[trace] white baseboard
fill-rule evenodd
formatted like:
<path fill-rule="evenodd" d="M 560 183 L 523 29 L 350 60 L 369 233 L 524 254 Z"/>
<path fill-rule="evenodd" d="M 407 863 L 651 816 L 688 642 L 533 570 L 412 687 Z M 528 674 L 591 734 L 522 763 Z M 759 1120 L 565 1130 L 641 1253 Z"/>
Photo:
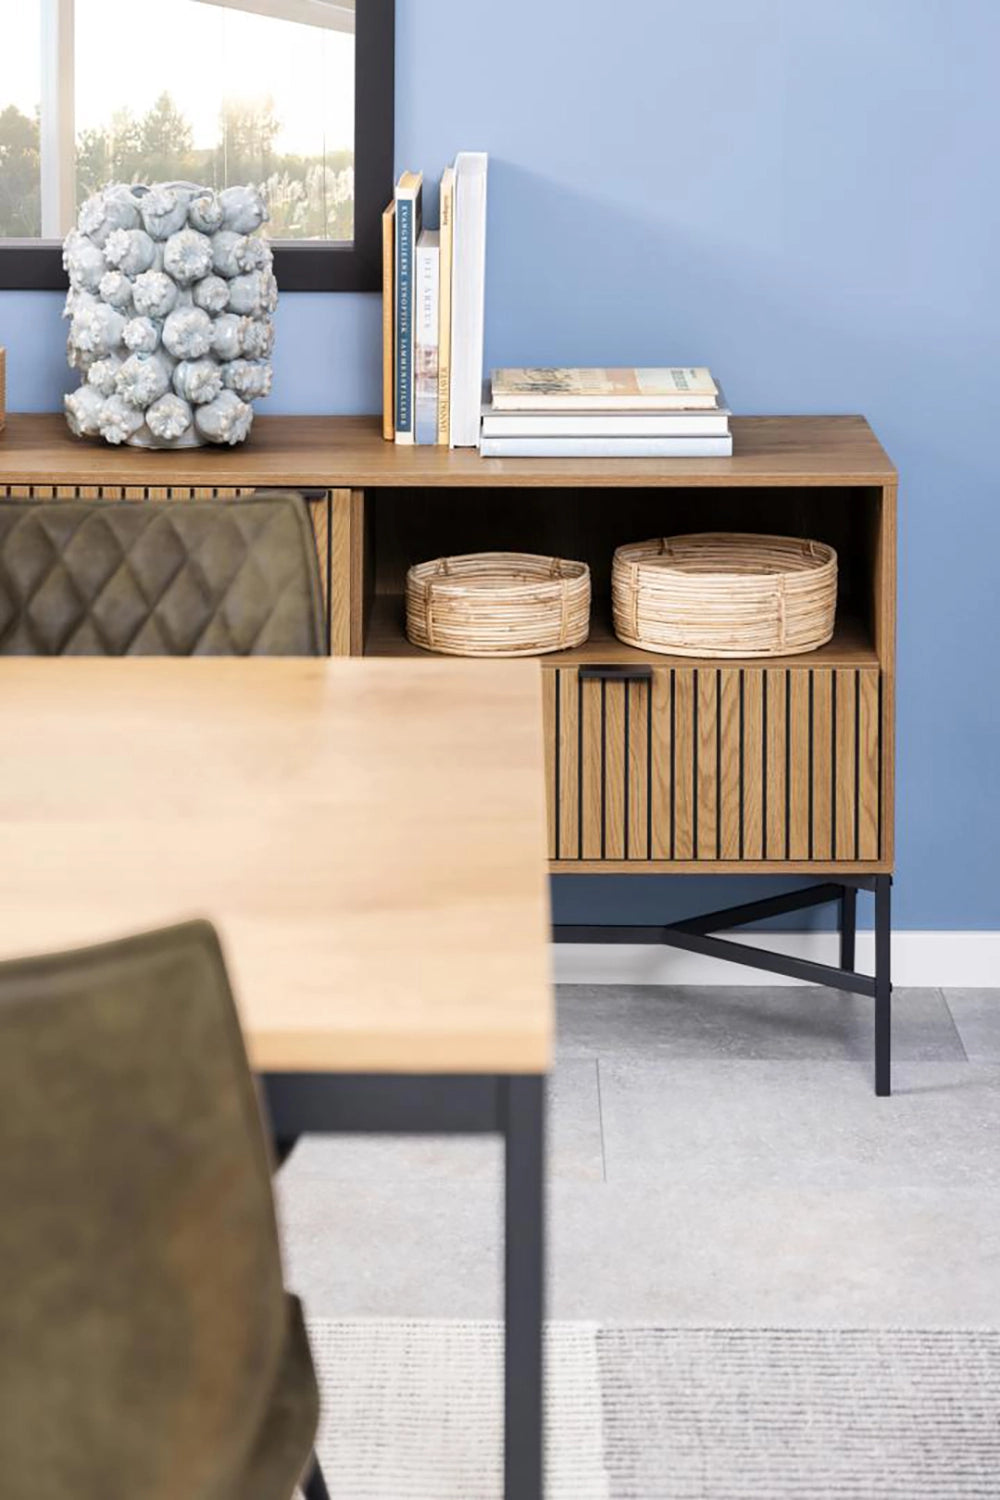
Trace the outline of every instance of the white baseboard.
<path fill-rule="evenodd" d="M 554 944 L 553 949 L 555 982 L 570 984 L 729 985 L 789 985 L 799 981 L 665 947 L 641 944 Z M 966 987 L 972 988 L 1000 986 L 1000 931 L 915 931 L 894 931 L 892 939 L 892 981 L 895 986 Z M 838 938 L 835 932 L 782 933 L 761 931 L 725 934 L 734 940 L 828 964 L 838 963 Z M 871 931 L 858 931 L 856 959 L 859 970 L 872 973 L 874 963 L 874 937 Z"/>

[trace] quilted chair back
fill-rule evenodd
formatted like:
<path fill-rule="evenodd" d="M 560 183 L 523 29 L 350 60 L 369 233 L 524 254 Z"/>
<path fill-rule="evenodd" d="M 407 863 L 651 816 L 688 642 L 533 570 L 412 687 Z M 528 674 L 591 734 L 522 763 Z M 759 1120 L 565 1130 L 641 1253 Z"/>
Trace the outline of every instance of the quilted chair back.
<path fill-rule="evenodd" d="M 287 1500 L 310 1458 L 318 1417 L 318 1394 L 300 1307 L 284 1290 L 270 1179 L 271 1161 L 218 940 L 209 923 L 196 922 L 84 950 L 0 963 L 0 1287 L 0 1495 L 40 1500 Z"/>
<path fill-rule="evenodd" d="M 303 498 L 290 492 L 270 492 L 235 501 L 102 501 L 96 500 L 0 501 L 0 656 L 258 655 L 317 656 L 326 652 L 321 584 L 311 526 Z"/>

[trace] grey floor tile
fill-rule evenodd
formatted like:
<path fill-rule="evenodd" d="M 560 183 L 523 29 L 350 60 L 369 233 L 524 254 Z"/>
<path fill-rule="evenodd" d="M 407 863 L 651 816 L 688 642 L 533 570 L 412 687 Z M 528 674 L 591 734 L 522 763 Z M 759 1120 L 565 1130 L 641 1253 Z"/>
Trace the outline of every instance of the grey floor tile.
<path fill-rule="evenodd" d="M 562 1183 L 553 1190 L 551 1283 L 553 1316 L 566 1319 L 695 1325 L 780 1326 L 997 1326 L 1000 1277 L 1000 1218 L 990 1197 L 970 1188 L 948 1192 L 904 1183 L 876 1191 L 743 1187 L 664 1185 L 656 1192 L 610 1182 L 602 1187 Z"/>
<path fill-rule="evenodd" d="M 495 1318 L 501 1314 L 502 1204 L 499 1184 L 472 1177 L 464 1179 L 415 1173 L 409 1179 L 339 1180 L 316 1175 L 293 1182 L 280 1178 L 277 1191 L 287 1284 L 303 1298 L 310 1317 L 408 1318 L 412 1317 Z"/>
<path fill-rule="evenodd" d="M 600 1082 L 607 1181 L 636 1182 L 655 1194 L 667 1182 L 696 1190 L 714 1185 L 722 1193 L 741 1186 L 767 1191 L 781 1188 L 866 1190 L 903 1182 L 946 1189 L 962 1183 L 1000 1196 L 1000 1068 L 962 1063 L 896 1063 L 892 1098 L 876 1099 L 868 1069 L 856 1064 L 805 1062 L 793 1066 L 775 1062 L 601 1059 Z"/>
<path fill-rule="evenodd" d="M 751 990 L 569 990 L 560 995 L 562 1038 L 552 1097 L 550 1138 L 549 1307 L 554 1318 L 699 1324 L 816 1326 L 997 1325 L 1000 1272 L 1000 1065 L 968 1062 L 936 991 L 897 992 L 894 1097 L 877 1101 L 872 1094 L 869 1003 L 819 991 Z M 305 1141 L 279 1177 L 278 1196 L 289 1279 L 315 1316 L 493 1318 L 501 1309 L 501 1161 L 497 1142 L 347 1140 Z M 964 991 L 954 1001 L 972 1051 L 993 1046 L 974 1026 L 992 1026 L 992 1000 Z"/>
<path fill-rule="evenodd" d="M 873 1039 L 873 1001 L 829 989 L 806 987 L 680 987 L 599 985 L 558 987 L 558 1045 L 560 1055 L 672 1056 L 686 1058 L 713 1058 L 850 1060 L 871 1058 Z M 947 1061 L 965 1059 L 962 1044 L 941 990 L 899 988 L 893 993 L 893 1054 L 899 1059 Z"/>
<path fill-rule="evenodd" d="M 1000 988 L 979 988 L 975 989 L 945 989 L 944 996 L 967 1054 L 973 1061 L 1000 1062 Z"/>
<path fill-rule="evenodd" d="M 292 1185 L 319 1177 L 341 1182 L 405 1182 L 414 1177 L 474 1178 L 497 1183 L 502 1164 L 500 1141 L 493 1137 L 439 1137 L 309 1136 L 300 1142 L 282 1170 L 282 1179 Z M 603 1158 L 596 1060 L 591 1058 L 562 1058 L 548 1084 L 549 1171 L 552 1178 L 568 1177 L 600 1181 L 603 1176 Z"/>
<path fill-rule="evenodd" d="M 996 1326 L 1000 1260 L 1000 1220 L 993 1195 L 968 1187 L 948 1189 L 901 1179 L 889 1187 L 834 1190 L 822 1186 L 709 1184 L 664 1180 L 655 1191 L 641 1184 L 558 1181 L 551 1188 L 549 1232 L 549 1307 L 552 1318 L 695 1325 L 784 1326 Z M 342 1184 L 316 1179 L 290 1215 L 282 1214 L 287 1279 L 313 1316 L 404 1318 L 495 1318 L 501 1313 L 500 1192 L 482 1182 L 438 1179 L 410 1184 Z"/>

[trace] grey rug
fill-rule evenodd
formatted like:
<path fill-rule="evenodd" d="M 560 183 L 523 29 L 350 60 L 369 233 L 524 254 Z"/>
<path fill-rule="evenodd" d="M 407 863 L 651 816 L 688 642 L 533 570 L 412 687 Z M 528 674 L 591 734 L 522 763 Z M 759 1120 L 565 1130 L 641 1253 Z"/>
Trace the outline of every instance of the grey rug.
<path fill-rule="evenodd" d="M 1000 1495 L 1000 1330 L 815 1330 L 607 1327 L 584 1323 L 555 1323 L 547 1330 L 547 1500 L 881 1500 L 996 1500 Z M 501 1330 L 496 1324 L 463 1322 L 312 1321 L 310 1332 L 325 1403 L 319 1446 L 332 1500 L 493 1500 L 501 1495 Z"/>

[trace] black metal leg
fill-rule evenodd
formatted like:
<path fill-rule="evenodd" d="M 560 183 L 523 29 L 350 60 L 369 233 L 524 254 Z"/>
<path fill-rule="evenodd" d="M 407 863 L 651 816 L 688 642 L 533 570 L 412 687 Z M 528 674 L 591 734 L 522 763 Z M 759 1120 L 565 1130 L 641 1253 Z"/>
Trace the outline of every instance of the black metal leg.
<path fill-rule="evenodd" d="M 840 903 L 840 968 L 852 971 L 855 967 L 857 892 L 854 886 L 843 886 L 841 890 Z"/>
<path fill-rule="evenodd" d="M 542 1500 L 543 1482 L 544 1131 L 544 1077 L 521 1074 L 504 1079 L 504 1116 L 506 1161 L 505 1202 L 505 1302 L 506 1324 L 505 1378 L 505 1500 Z"/>
<path fill-rule="evenodd" d="M 310 1478 L 303 1484 L 303 1493 L 306 1500 L 329 1500 L 329 1494 L 318 1458 L 316 1457 Z"/>
<path fill-rule="evenodd" d="M 296 1146 L 298 1139 L 296 1135 L 286 1137 L 274 1137 L 273 1144 L 276 1166 L 280 1168 L 287 1160 Z"/>
<path fill-rule="evenodd" d="M 875 1091 L 877 1096 L 889 1096 L 891 1092 L 891 970 L 890 948 L 891 934 L 891 875 L 876 876 L 875 889 Z"/>

